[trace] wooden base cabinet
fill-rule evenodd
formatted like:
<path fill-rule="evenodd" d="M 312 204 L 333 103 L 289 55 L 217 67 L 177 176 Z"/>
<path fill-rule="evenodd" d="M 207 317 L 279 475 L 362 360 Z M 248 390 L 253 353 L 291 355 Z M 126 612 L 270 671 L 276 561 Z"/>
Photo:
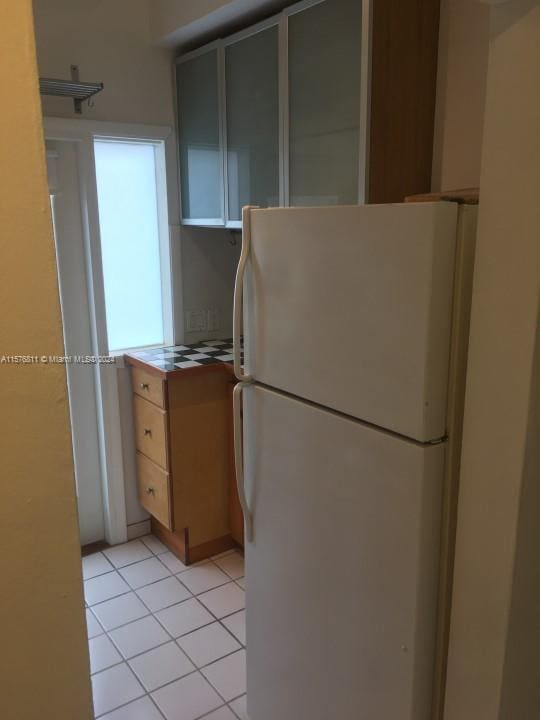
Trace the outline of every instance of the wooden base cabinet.
<path fill-rule="evenodd" d="M 231 518 L 231 496 L 233 485 L 231 478 L 231 443 L 232 419 L 230 370 L 219 364 L 167 373 L 126 355 L 126 362 L 133 366 L 133 401 L 139 497 L 142 506 L 152 515 L 152 531 L 187 565 L 235 547 L 238 541 L 238 517 Z"/>

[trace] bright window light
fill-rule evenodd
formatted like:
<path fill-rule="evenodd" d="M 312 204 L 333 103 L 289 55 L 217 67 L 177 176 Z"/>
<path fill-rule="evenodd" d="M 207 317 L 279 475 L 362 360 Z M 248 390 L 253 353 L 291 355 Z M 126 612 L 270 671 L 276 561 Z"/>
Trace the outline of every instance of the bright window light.
<path fill-rule="evenodd" d="M 156 144 L 142 141 L 119 141 L 96 139 L 94 143 L 106 316 L 109 351 L 164 344 L 165 340 L 161 263 L 160 232 L 157 181 Z"/>

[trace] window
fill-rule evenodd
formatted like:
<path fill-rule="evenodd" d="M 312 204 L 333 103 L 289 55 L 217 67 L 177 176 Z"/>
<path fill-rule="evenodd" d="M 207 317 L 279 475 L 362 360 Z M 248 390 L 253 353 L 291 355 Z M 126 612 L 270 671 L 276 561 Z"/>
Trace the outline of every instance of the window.
<path fill-rule="evenodd" d="M 172 344 L 168 225 L 166 213 L 165 168 L 163 143 L 134 140 L 95 139 L 94 144 L 107 334 L 109 352 L 138 347 Z"/>

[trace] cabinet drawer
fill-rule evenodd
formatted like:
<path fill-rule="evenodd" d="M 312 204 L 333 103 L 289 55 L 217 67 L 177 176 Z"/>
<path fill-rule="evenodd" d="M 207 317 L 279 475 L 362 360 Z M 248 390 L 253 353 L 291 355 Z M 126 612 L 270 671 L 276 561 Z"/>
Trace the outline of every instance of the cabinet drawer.
<path fill-rule="evenodd" d="M 142 399 L 138 395 L 134 395 L 134 420 L 135 428 L 136 448 L 164 469 L 168 469 L 167 454 L 167 414 L 162 410 L 146 400 Z"/>
<path fill-rule="evenodd" d="M 165 402 L 164 381 L 158 377 L 143 370 L 137 367 L 133 367 L 132 372 L 133 392 L 142 397 L 163 408 L 165 407 Z"/>
<path fill-rule="evenodd" d="M 170 478 L 168 474 L 158 466 L 138 451 L 137 454 L 137 474 L 139 502 L 145 509 L 163 525 L 170 530 L 173 530 L 171 511 L 171 497 Z"/>

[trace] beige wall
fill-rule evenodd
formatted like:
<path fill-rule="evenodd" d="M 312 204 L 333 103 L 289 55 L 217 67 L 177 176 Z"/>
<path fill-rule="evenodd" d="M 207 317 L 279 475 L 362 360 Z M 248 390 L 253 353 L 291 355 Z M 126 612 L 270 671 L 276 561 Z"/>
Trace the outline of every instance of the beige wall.
<path fill-rule="evenodd" d="M 479 186 L 479 182 L 489 34 L 489 7 L 476 0 L 442 0 L 441 5 L 439 48 L 439 61 L 435 126 L 432 189 L 436 191 L 447 189 Z"/>
<path fill-rule="evenodd" d="M 23 366 L 1 364 L 0 369 L 0 423 L 2 498 L 0 505 L 1 548 L 0 623 L 2 630 L 0 717 L 12 720 L 90 719 L 92 715 L 82 591 L 80 557 L 64 366 L 39 364 Z M 2 278 L 0 285 L 0 355 L 14 354 L 61 355 L 63 350 L 55 261 L 47 191 L 30 0 L 0 4 L 0 85 L 11 99 L 0 114 L 0 141 L 3 175 L 0 199 Z"/>
<path fill-rule="evenodd" d="M 537 432 L 539 407 L 538 378 L 539 371 L 538 326 L 540 302 L 540 99 L 537 74 L 540 67 L 540 3 L 536 0 L 515 0 L 492 9 L 484 141 L 482 157 L 480 217 L 471 329 L 470 358 L 467 387 L 453 610 L 452 614 L 446 714 L 444 720 L 527 720 L 538 716 L 538 648 L 540 644 L 540 579 L 538 573 L 540 514 L 538 499 L 540 451 Z"/>

